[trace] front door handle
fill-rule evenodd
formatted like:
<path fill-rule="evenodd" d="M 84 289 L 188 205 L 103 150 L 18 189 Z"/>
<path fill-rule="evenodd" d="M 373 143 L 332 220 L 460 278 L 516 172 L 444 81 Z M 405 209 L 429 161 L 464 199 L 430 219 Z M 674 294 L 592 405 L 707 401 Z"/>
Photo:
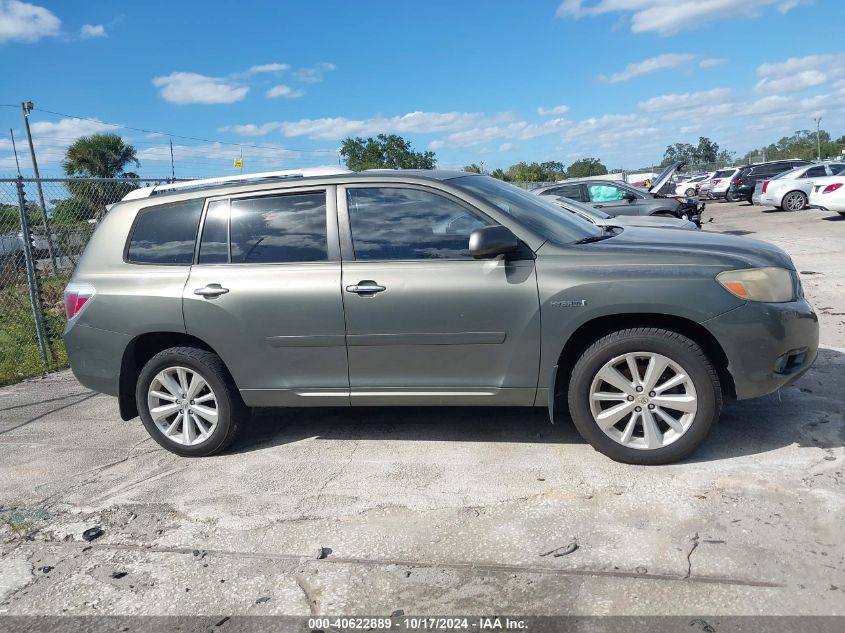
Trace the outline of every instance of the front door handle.
<path fill-rule="evenodd" d="M 346 291 L 352 293 L 356 293 L 362 296 L 371 296 L 379 292 L 385 291 L 386 287 L 378 284 L 371 280 L 361 280 L 358 284 L 346 286 Z"/>
<path fill-rule="evenodd" d="M 213 298 L 229 292 L 229 288 L 225 288 L 220 285 L 221 284 L 214 283 L 208 284 L 204 287 L 195 289 L 193 294 L 209 298 Z"/>

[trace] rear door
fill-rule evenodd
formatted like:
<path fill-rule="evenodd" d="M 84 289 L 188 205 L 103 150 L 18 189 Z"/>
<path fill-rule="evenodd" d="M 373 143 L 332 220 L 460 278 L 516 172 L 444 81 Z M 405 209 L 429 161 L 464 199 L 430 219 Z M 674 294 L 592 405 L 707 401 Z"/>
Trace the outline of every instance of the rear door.
<path fill-rule="evenodd" d="M 249 406 L 336 404 L 348 405 L 348 382 L 343 311 L 340 287 L 341 275 L 336 216 L 336 199 L 334 186 L 257 193 L 210 199 L 206 207 L 196 259 L 182 297 L 187 332 L 207 342 L 221 355 Z"/>
<path fill-rule="evenodd" d="M 469 235 L 474 229 L 493 224 L 492 220 L 455 196 L 428 187 L 393 184 L 361 184 L 338 188 L 343 257 L 343 281 L 352 404 L 488 404 L 533 405 L 537 386 L 540 336 L 539 301 L 533 254 L 528 249 L 523 258 L 474 260 L 468 252 Z"/>

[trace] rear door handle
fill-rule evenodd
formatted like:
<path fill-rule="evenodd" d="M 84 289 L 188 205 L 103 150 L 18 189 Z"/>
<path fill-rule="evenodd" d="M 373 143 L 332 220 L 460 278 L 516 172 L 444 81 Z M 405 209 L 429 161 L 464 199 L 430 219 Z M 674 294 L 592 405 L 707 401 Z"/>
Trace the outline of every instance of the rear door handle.
<path fill-rule="evenodd" d="M 208 284 L 204 287 L 195 289 L 193 294 L 209 298 L 213 298 L 229 292 L 229 288 L 223 288 L 220 284 L 212 283 L 213 284 Z"/>
<path fill-rule="evenodd" d="M 372 295 L 379 292 L 385 291 L 387 287 L 377 284 L 376 282 L 369 280 L 364 280 L 356 284 L 347 286 L 345 291 L 352 293 L 356 293 L 363 296 Z"/>

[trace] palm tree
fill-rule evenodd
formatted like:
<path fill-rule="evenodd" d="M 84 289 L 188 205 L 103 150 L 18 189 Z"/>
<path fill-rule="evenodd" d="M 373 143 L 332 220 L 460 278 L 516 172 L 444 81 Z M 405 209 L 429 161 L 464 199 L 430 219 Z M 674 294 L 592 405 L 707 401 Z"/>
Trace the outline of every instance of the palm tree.
<path fill-rule="evenodd" d="M 125 171 L 125 167 L 131 163 L 139 166 L 134 147 L 125 143 L 121 137 L 115 134 L 96 134 L 81 137 L 68 147 L 63 165 L 66 174 L 71 177 L 128 178 L 137 178 L 137 174 Z"/>
<path fill-rule="evenodd" d="M 138 174 L 124 170 L 130 163 L 139 166 L 136 149 L 132 145 L 126 144 L 119 135 L 105 133 L 81 137 L 68 147 L 63 164 L 64 171 L 70 177 L 127 179 L 125 183 L 109 183 L 81 180 L 68 183 L 68 188 L 73 195 L 94 209 L 98 221 L 105 214 L 107 205 L 118 201 L 130 191 L 138 186 L 131 181 L 138 179 Z"/>

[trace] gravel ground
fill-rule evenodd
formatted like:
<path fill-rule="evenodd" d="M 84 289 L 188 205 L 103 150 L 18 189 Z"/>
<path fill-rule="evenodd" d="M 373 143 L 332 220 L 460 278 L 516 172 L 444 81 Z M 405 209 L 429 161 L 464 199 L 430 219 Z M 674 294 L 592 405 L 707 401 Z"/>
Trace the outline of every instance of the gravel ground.
<path fill-rule="evenodd" d="M 778 395 L 726 405 L 721 422 L 701 450 L 685 463 L 661 467 L 633 467 L 610 462 L 583 442 L 567 421 L 552 427 L 541 410 L 403 409 L 304 409 L 258 412 L 250 429 L 228 454 L 206 459 L 179 459 L 151 441 L 138 421 L 120 422 L 115 400 L 86 390 L 67 371 L 0 390 L 0 614 L 103 615 L 382 614 L 403 610 L 407 614 L 769 614 L 845 614 L 845 546 L 842 542 L 845 457 L 845 292 L 843 286 L 845 220 L 820 211 L 766 213 L 746 205 L 711 203 L 705 212 L 705 228 L 775 242 L 794 256 L 808 296 L 820 313 L 822 350 L 814 369 Z M 565 556 L 541 555 L 574 542 L 579 547 Z M 104 533 L 88 543 L 81 535 L 94 525 Z"/>

